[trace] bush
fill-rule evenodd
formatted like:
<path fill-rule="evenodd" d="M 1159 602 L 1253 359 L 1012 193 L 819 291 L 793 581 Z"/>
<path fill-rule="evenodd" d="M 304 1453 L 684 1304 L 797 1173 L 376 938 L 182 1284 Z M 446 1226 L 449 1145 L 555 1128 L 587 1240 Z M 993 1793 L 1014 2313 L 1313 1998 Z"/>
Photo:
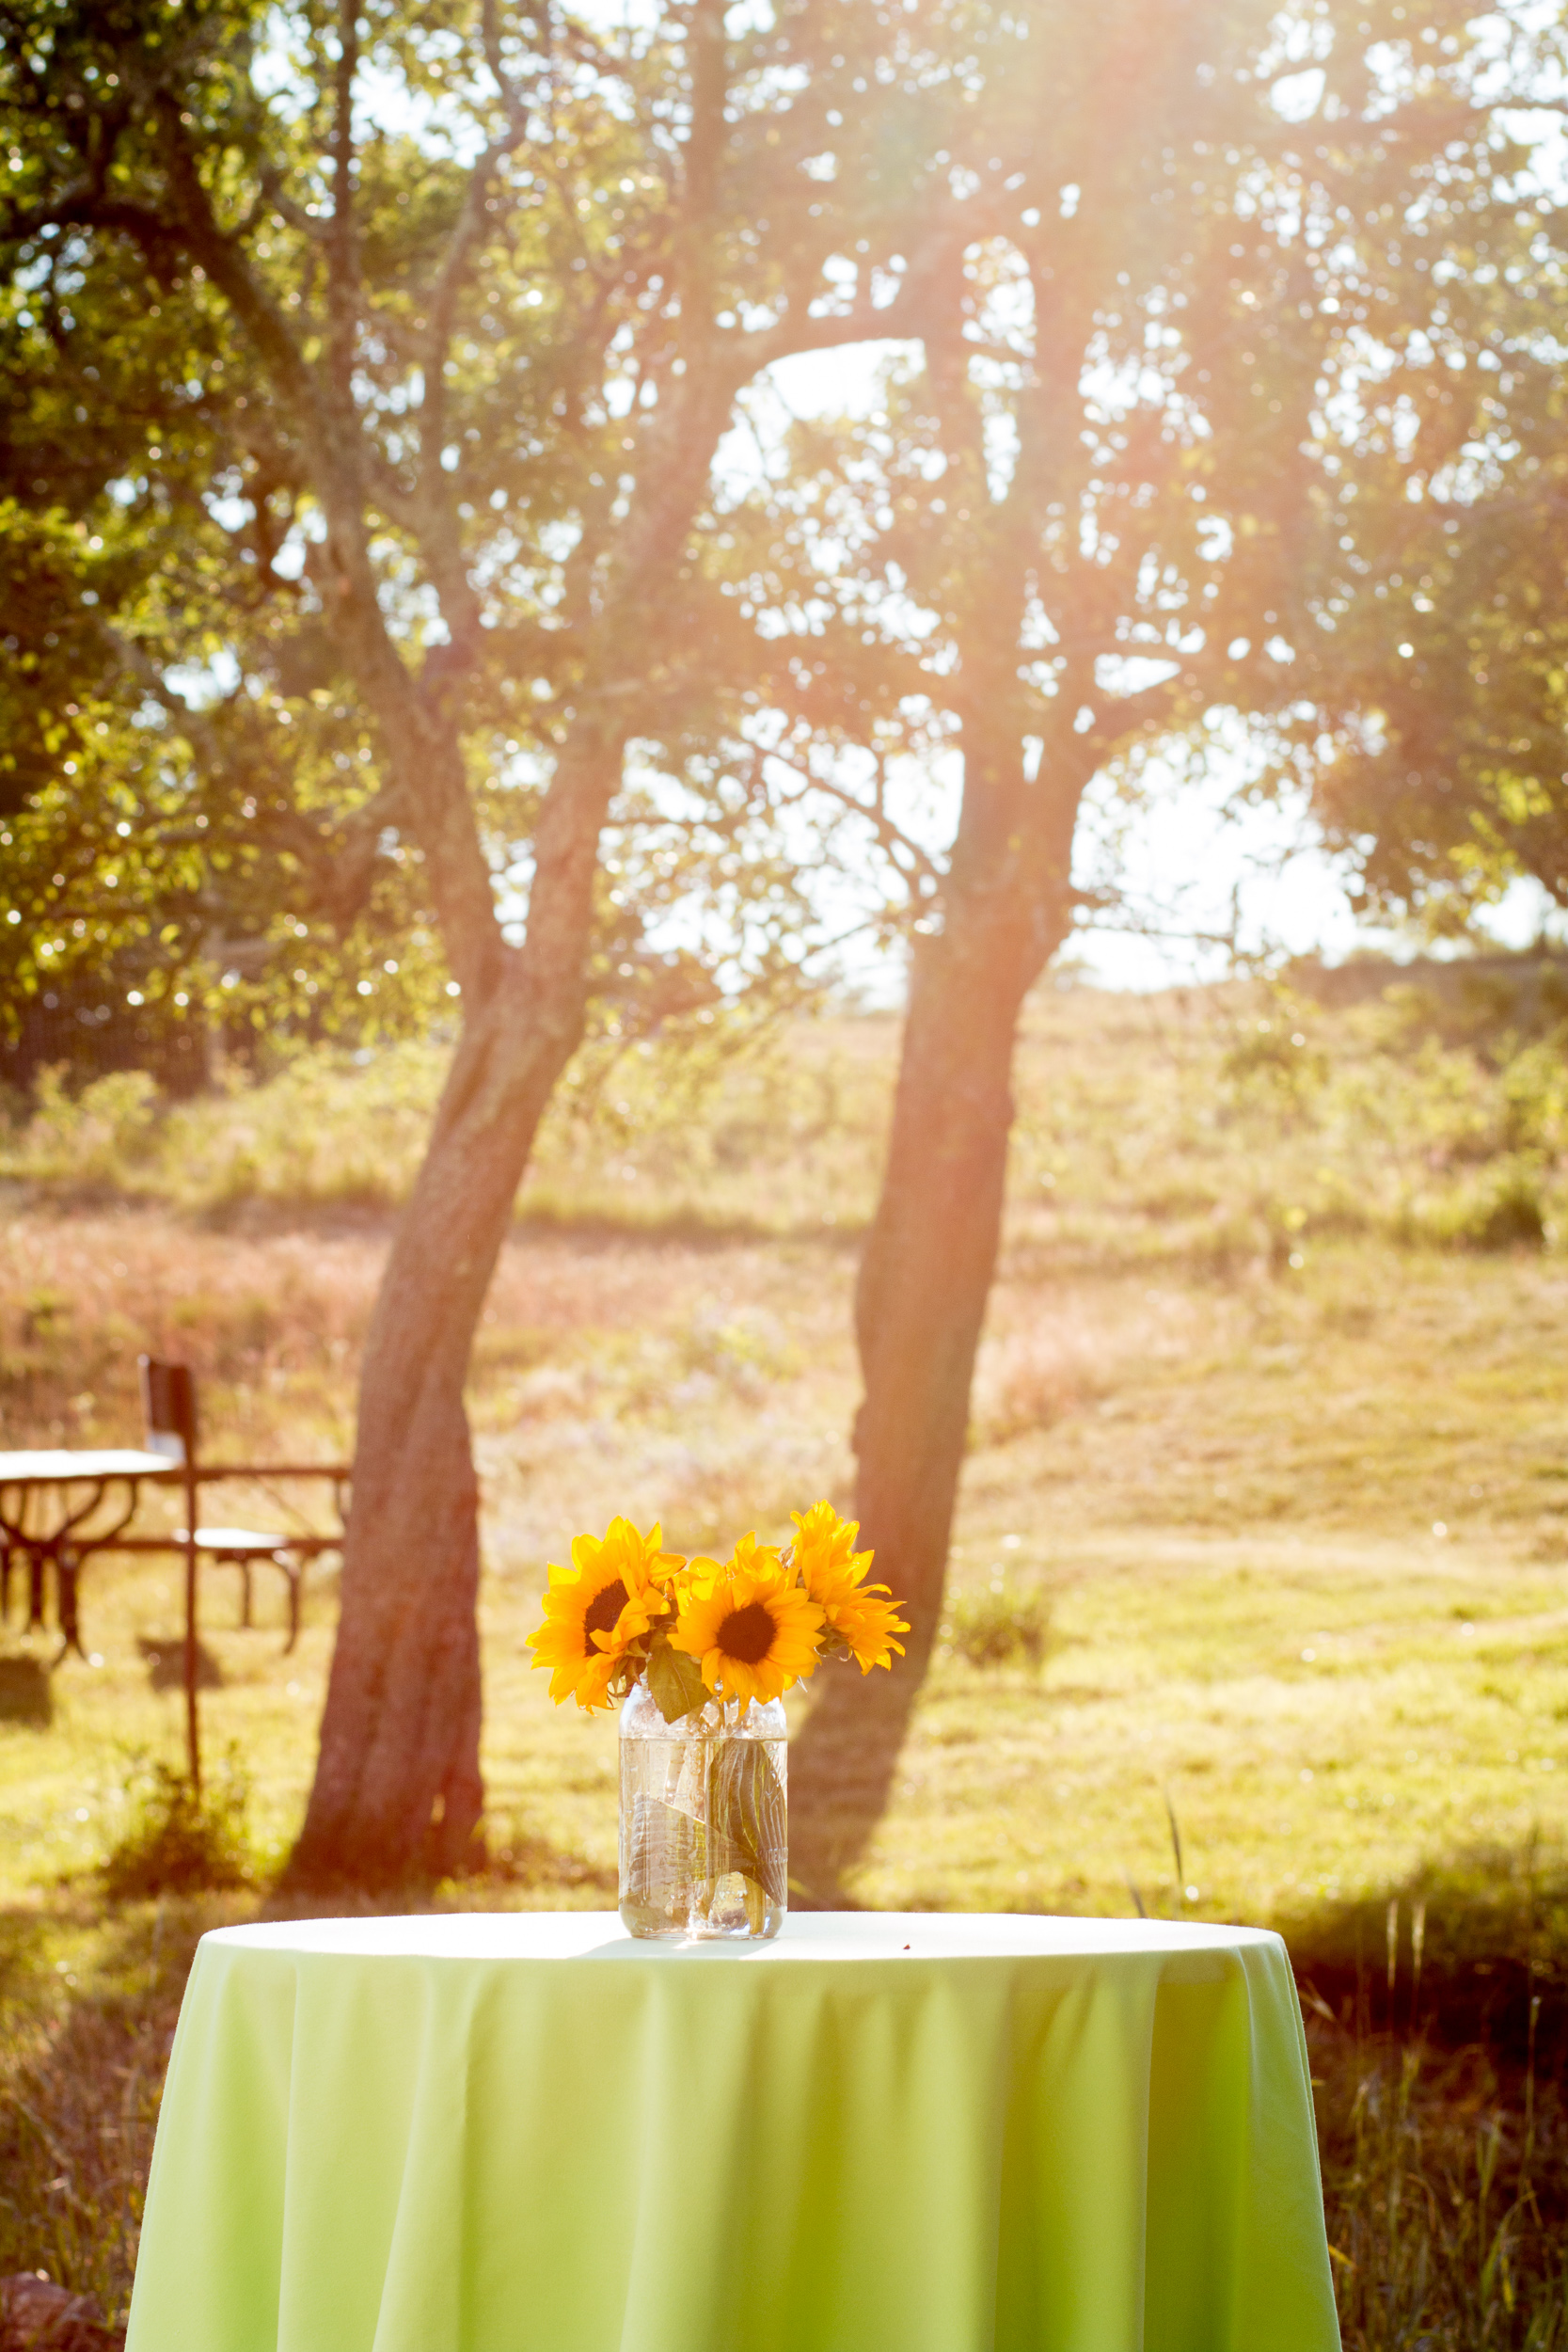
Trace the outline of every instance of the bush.
<path fill-rule="evenodd" d="M 187 1776 L 165 1762 L 136 1759 L 128 1787 L 133 1807 L 130 1822 L 101 1867 L 105 1893 L 114 1900 L 248 1884 L 253 1874 L 245 1820 L 249 1796 L 249 1781 L 231 1748 L 198 1795 Z"/>
<path fill-rule="evenodd" d="M 1493 1250 L 1520 1246 L 1542 1248 L 1546 1238 L 1545 1217 L 1538 1177 L 1528 1170 L 1515 1167 L 1508 1169 L 1479 1204 L 1468 1235 L 1475 1248 Z"/>
<path fill-rule="evenodd" d="M 121 1180 L 131 1165 L 146 1157 L 153 1147 L 161 1111 L 156 1080 L 145 1071 L 116 1072 L 91 1082 L 73 1097 L 67 1090 L 64 1067 L 48 1067 L 39 1073 L 35 1112 L 21 1137 L 21 1172 L 79 1184 L 111 1184 Z"/>
<path fill-rule="evenodd" d="M 1053 1600 L 1037 1586 L 1018 1588 L 995 1581 L 986 1589 L 952 1596 L 939 1636 L 940 1652 L 981 1668 L 1019 1663 L 1037 1672 L 1050 1647 Z"/>
<path fill-rule="evenodd" d="M 1446 1248 L 1491 1252 L 1518 1248 L 1543 1248 L 1548 1236 L 1546 1205 L 1540 1170 L 1526 1159 L 1505 1159 L 1496 1164 L 1475 1183 L 1434 1204 L 1415 1210 L 1411 1238 L 1431 1240 Z"/>
<path fill-rule="evenodd" d="M 230 1210 L 259 1200 L 384 1210 L 404 1200 L 420 1160 L 445 1066 L 445 1053 L 435 1043 L 407 1041 L 351 1058 L 325 1046 L 297 1055 L 277 1074 L 261 1083 L 235 1086 L 225 1097 L 206 1096 L 181 1106 L 170 1121 L 165 1173 L 193 1200 Z"/>
<path fill-rule="evenodd" d="M 1276 1018 L 1246 1021 L 1238 1026 L 1232 1043 L 1221 1061 L 1219 1076 L 1236 1107 L 1255 1106 L 1287 1119 L 1305 1110 L 1323 1090 L 1331 1073 L 1328 1058 L 1293 1023 L 1290 1005 L 1275 1005 Z"/>

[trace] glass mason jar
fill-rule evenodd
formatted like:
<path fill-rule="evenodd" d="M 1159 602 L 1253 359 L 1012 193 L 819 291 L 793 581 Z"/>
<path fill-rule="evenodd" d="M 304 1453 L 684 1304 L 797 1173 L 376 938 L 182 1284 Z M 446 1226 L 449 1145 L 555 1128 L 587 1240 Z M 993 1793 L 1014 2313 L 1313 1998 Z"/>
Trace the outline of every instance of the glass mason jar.
<path fill-rule="evenodd" d="M 619 1722 L 620 1788 L 620 1915 L 632 1935 L 648 1938 L 766 1940 L 777 1934 L 787 1910 L 786 1720 L 782 1701 L 746 1707 L 711 1701 L 700 1713 L 668 1724 L 642 1681 L 623 1703 Z"/>

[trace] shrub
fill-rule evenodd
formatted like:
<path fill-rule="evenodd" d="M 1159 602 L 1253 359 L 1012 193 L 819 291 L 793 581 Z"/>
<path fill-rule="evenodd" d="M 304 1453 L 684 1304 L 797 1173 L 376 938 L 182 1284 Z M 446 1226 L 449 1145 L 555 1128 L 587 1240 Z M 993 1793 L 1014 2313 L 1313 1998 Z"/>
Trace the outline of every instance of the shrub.
<path fill-rule="evenodd" d="M 133 1806 L 130 1821 L 101 1867 L 104 1890 L 112 1899 L 243 1886 L 252 1879 L 252 1864 L 246 1831 L 249 1782 L 232 1748 L 198 1794 L 186 1775 L 165 1762 L 135 1759 L 129 1787 Z"/>
<path fill-rule="evenodd" d="M 1237 1107 L 1258 1106 L 1275 1116 L 1289 1119 L 1306 1109 L 1323 1090 L 1331 1075 L 1328 1058 L 1291 1021 L 1289 1006 L 1278 1006 L 1277 1018 L 1248 1021 L 1239 1025 L 1220 1066 L 1220 1078 Z"/>
<path fill-rule="evenodd" d="M 981 1668 L 1019 1663 L 1037 1672 L 1051 1645 L 1052 1597 L 1037 1586 L 1018 1587 L 993 1581 L 987 1589 L 951 1596 L 939 1638 L 942 1652 Z"/>
<path fill-rule="evenodd" d="M 1472 1245 L 1482 1249 L 1499 1249 L 1517 1246 L 1543 1247 L 1546 1236 L 1545 1219 L 1538 1179 L 1517 1167 L 1508 1171 L 1481 1206 L 1471 1231 Z"/>
<path fill-rule="evenodd" d="M 157 1083 L 148 1072 L 119 1071 L 93 1081 L 73 1097 L 68 1092 L 63 1067 L 49 1067 L 40 1073 L 35 1111 L 21 1137 L 23 1172 L 82 1184 L 111 1184 L 121 1180 L 130 1165 L 147 1156 L 153 1145 L 160 1111 Z"/>
<path fill-rule="evenodd" d="M 1451 1248 L 1496 1251 L 1517 1248 L 1542 1248 L 1547 1240 L 1547 1216 L 1541 1172 L 1527 1159 L 1506 1159 L 1497 1163 L 1473 1184 L 1414 1214 L 1412 1238 L 1427 1239 Z"/>

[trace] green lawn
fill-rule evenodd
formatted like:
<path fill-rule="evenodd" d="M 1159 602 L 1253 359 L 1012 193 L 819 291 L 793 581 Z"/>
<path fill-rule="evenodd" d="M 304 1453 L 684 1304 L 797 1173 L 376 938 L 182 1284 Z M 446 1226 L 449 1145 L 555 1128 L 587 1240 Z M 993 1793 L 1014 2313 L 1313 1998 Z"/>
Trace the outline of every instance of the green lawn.
<path fill-rule="evenodd" d="M 1557 1837 L 1568 1813 L 1568 1404 L 1552 1342 L 1566 1285 L 1551 1259 L 1415 1257 L 1348 1243 L 1326 1248 L 1304 1272 L 1251 1289 L 1077 1277 L 1066 1305 L 1071 1329 L 1113 1333 L 1084 1401 L 972 1455 L 955 1553 L 954 1592 L 1042 1589 L 1052 1604 L 1053 1646 L 1039 1673 L 940 1657 L 920 1704 L 898 1792 L 854 1891 L 878 1905 L 1125 1907 L 1171 1893 L 1170 1802 L 1202 1910 L 1267 1918 L 1310 1896 L 1368 1894 L 1459 1848 Z M 494 1373 L 477 1419 L 486 1501 L 486 1772 L 497 1843 L 542 1843 L 607 1873 L 614 1852 L 613 1726 L 553 1710 L 523 1648 L 547 1558 L 616 1508 L 664 1518 L 670 1541 L 696 1549 L 751 1523 L 785 1533 L 788 1508 L 846 1486 L 847 1264 L 829 1250 L 573 1243 L 557 1236 L 513 1250 L 596 1314 L 553 1366 Z M 129 1754 L 178 1752 L 179 1692 L 156 1690 L 142 1645 L 178 1631 L 179 1562 L 94 1565 L 85 1590 L 91 1668 L 71 1659 L 52 1677 L 50 1727 L 11 1724 L 0 1736 L 6 1894 L 24 1905 L 61 1874 L 85 1870 L 113 1836 Z M 237 1579 L 210 1572 L 205 1629 L 224 1685 L 203 1700 L 209 1740 L 235 1744 L 251 1777 L 261 1852 L 280 1852 L 303 1804 L 330 1648 L 334 1580 L 322 1573 L 297 1653 L 282 1655 L 279 1581 L 258 1572 L 264 1630 L 235 1630 Z M 1014 1281 L 999 1299 L 996 1382 L 1017 1382 L 1051 1343 L 1058 1293 Z M 1343 1302 L 1353 1295 L 1370 1322 L 1348 1337 Z"/>

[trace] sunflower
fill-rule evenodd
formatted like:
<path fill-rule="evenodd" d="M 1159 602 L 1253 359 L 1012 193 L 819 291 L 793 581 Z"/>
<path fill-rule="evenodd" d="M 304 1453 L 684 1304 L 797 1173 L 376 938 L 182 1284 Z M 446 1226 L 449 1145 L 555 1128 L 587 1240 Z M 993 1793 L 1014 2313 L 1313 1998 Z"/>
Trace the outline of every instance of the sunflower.
<path fill-rule="evenodd" d="M 823 1500 L 804 1514 L 792 1514 L 798 1532 L 791 1557 L 793 1567 L 809 1596 L 821 1606 L 829 1631 L 843 1643 L 865 1674 L 876 1664 L 891 1669 L 891 1653 L 904 1654 L 904 1645 L 892 1637 L 910 1629 L 895 1613 L 896 1606 L 886 1584 L 867 1585 L 864 1581 L 874 1558 L 873 1551 L 853 1549 L 860 1524 L 845 1520 Z"/>
<path fill-rule="evenodd" d="M 753 1534 L 741 1539 L 730 1563 L 715 1577 L 694 1581 L 681 1598 L 677 1626 L 670 1636 L 672 1647 L 698 1660 L 706 1689 L 724 1699 L 767 1704 L 814 1670 L 817 1660 L 816 1641 L 824 1613 L 781 1565 L 776 1549 L 758 1545 Z"/>
<path fill-rule="evenodd" d="M 584 1534 L 573 1538 L 571 1568 L 550 1564 L 544 1603 L 545 1622 L 527 1641 L 535 1653 L 533 1665 L 551 1669 L 550 1696 L 558 1705 L 575 1694 L 579 1706 L 589 1710 L 609 1704 L 610 1687 L 625 1664 L 628 1647 L 649 1629 L 654 1615 L 667 1605 L 662 1586 L 683 1564 L 678 1556 L 661 1551 L 661 1527 L 657 1523 L 644 1537 L 626 1518 L 616 1517 L 601 1540 Z"/>
<path fill-rule="evenodd" d="M 835 1607 L 832 1614 L 832 1629 L 866 1675 L 875 1664 L 891 1670 L 892 1653 L 905 1655 L 904 1645 L 893 1637 L 911 1629 L 895 1612 L 902 1604 L 893 1601 L 888 1586 L 860 1586 Z"/>
<path fill-rule="evenodd" d="M 856 1553 L 853 1547 L 860 1526 L 840 1518 L 829 1501 L 816 1502 L 808 1512 L 791 1514 L 798 1532 L 790 1555 L 794 1568 L 810 1597 L 831 1611 L 832 1604 L 847 1597 L 862 1581 L 873 1560 L 871 1550 Z"/>

